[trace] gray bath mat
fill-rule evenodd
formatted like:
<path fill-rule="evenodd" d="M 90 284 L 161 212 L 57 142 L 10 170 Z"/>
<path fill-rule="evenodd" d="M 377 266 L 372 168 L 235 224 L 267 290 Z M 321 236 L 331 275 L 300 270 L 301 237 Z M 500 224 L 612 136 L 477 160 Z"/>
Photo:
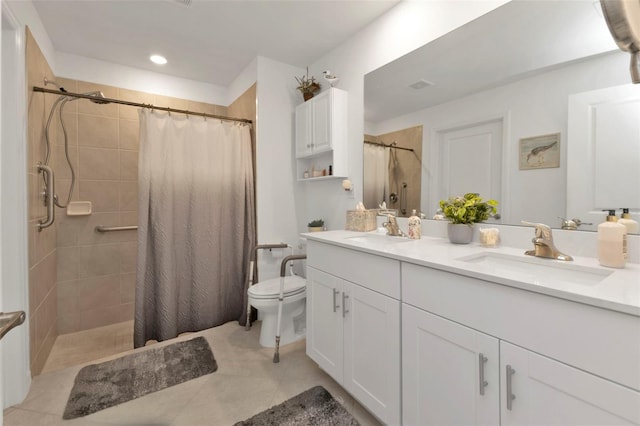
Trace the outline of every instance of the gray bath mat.
<path fill-rule="evenodd" d="M 356 426 L 360 424 L 332 397 L 328 391 L 321 386 L 316 386 L 282 403 L 264 411 L 244 421 L 238 422 L 233 426 L 291 426 L 295 425 L 314 426 Z"/>
<path fill-rule="evenodd" d="M 81 369 L 77 375 L 63 415 L 63 419 L 71 419 L 84 416 L 131 400 L 145 395 L 216 371 L 217 364 L 208 344 L 202 336 L 193 339 L 135 353 L 116 359 L 97 364 L 89 365 Z"/>

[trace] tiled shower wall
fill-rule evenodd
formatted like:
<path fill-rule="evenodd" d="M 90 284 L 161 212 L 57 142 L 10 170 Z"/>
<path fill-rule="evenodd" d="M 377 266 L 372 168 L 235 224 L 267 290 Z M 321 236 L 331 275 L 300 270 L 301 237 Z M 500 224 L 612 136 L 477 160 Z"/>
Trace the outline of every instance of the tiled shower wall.
<path fill-rule="evenodd" d="M 422 131 L 424 127 L 420 126 L 413 127 L 375 136 L 369 135 L 365 135 L 365 139 L 375 142 L 389 144 L 396 142 L 398 147 L 413 149 L 413 152 L 404 150 L 393 150 L 397 156 L 400 167 L 393 173 L 391 167 L 389 171 L 390 179 L 390 191 L 401 193 L 402 182 L 407 182 L 406 195 L 406 203 L 402 204 L 407 208 L 404 214 L 399 211 L 397 215 L 406 217 L 411 216 L 413 208 L 419 213 L 421 209 L 421 187 L 422 163 L 422 142 L 423 136 Z M 387 207 L 400 210 L 400 202 L 393 203 L 387 200 Z"/>
<path fill-rule="evenodd" d="M 93 213 L 88 216 L 69 216 L 64 209 L 57 209 L 57 241 L 58 263 L 57 276 L 58 298 L 58 333 L 63 334 L 88 329 L 133 319 L 137 242 L 137 231 L 126 231 L 99 233 L 94 230 L 96 226 L 125 226 L 137 224 L 138 131 L 138 108 L 115 104 L 99 105 L 83 99 L 67 103 L 63 116 L 67 132 L 69 156 L 76 172 L 76 186 L 72 200 L 91 201 Z M 195 102 L 78 81 L 58 79 L 59 83 L 68 91 L 79 93 L 101 91 L 105 97 L 220 115 L 227 115 L 226 107 Z M 67 195 L 71 176 L 65 159 L 63 134 L 58 134 L 55 151 L 55 168 L 58 174 L 58 193 L 61 198 Z"/>
<path fill-rule="evenodd" d="M 28 206 L 29 242 L 29 303 L 30 365 L 32 374 L 37 375 L 41 370 L 58 334 L 56 321 L 57 313 L 57 290 L 56 283 L 57 265 L 56 232 L 55 225 L 38 232 L 37 227 L 38 221 L 46 216 L 46 209 L 39 194 L 42 190 L 43 182 L 36 169 L 36 161 L 44 162 L 45 156 L 44 129 L 48 113 L 55 99 L 49 95 L 31 92 L 30 88 L 35 85 L 42 86 L 44 77 L 52 80 L 53 74 L 51 70 L 30 32 L 26 30 L 26 53 L 28 114 L 27 139 Z M 50 132 L 54 138 L 56 131 Z"/>

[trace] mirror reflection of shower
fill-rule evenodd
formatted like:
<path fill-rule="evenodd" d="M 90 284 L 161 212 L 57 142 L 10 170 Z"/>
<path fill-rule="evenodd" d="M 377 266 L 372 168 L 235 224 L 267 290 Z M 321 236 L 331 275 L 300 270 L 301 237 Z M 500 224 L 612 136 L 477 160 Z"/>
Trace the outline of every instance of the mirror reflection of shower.
<path fill-rule="evenodd" d="M 377 208 L 384 202 L 387 208 L 398 212 L 398 216 L 408 217 L 413 209 L 420 212 L 421 181 L 422 169 L 422 126 L 413 127 L 375 136 L 366 133 L 364 140 L 363 155 L 363 202 L 367 208 Z"/>
<path fill-rule="evenodd" d="M 37 162 L 38 173 L 43 175 L 44 189 L 42 193 L 44 204 L 47 208 L 47 218 L 40 221 L 38 225 L 38 231 L 52 225 L 55 219 L 54 212 L 55 212 L 54 205 L 61 208 L 67 208 L 71 200 L 76 182 L 76 174 L 70 158 L 68 144 L 68 136 L 63 117 L 64 108 L 67 103 L 81 99 L 76 97 L 62 95 L 53 103 L 46 122 L 44 135 L 45 137 L 45 158 L 43 162 Z M 52 150 L 51 144 L 50 127 L 57 107 L 58 119 L 61 127 L 64 143 L 64 155 L 70 171 L 71 180 L 66 200 L 62 203 L 55 191 L 55 177 L 54 171 L 49 164 Z M 109 104 L 103 93 L 99 91 L 83 93 L 83 95 L 92 97 L 89 101 L 99 104 Z M 50 80 L 45 77 L 44 80 L 45 85 L 53 85 L 62 92 L 66 92 L 66 90 L 54 81 Z"/>

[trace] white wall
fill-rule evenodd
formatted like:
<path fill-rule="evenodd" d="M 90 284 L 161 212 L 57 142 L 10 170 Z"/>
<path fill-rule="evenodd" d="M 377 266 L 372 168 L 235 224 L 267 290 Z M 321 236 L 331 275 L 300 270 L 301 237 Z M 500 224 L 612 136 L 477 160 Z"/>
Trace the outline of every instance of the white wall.
<path fill-rule="evenodd" d="M 440 0 L 423 2 L 413 1 L 402 2 L 335 50 L 314 62 L 309 68 L 311 74 L 319 78 L 324 70 L 328 70 L 340 77 L 340 82 L 336 86 L 349 92 L 348 135 L 349 177 L 355 185 L 355 199 L 348 198 L 340 187 L 340 181 L 322 182 L 310 182 L 305 189 L 309 219 L 323 217 L 329 229 L 343 229 L 346 221 L 346 209 L 353 209 L 362 196 L 362 143 L 364 132 L 364 75 L 369 72 L 427 43 L 507 2 L 506 0 L 469 1 L 465 0 L 453 1 Z M 322 89 L 328 88 L 326 83 Z"/>
<path fill-rule="evenodd" d="M 566 166 L 568 98 L 570 94 L 628 83 L 628 55 L 620 50 L 573 64 L 461 99 L 375 124 L 368 123 L 368 129 L 374 134 L 381 134 L 408 127 L 423 125 L 423 156 L 427 170 L 436 166 L 433 164 L 437 130 L 480 121 L 503 115 L 507 117 L 507 132 L 504 136 L 503 198 L 499 200 L 504 223 L 517 224 L 522 220 L 546 223 L 554 227 L 560 226 L 558 216 L 564 216 L 566 211 Z M 535 170 L 519 170 L 518 155 L 518 139 L 557 132 L 561 133 L 560 167 Z M 438 203 L 428 192 L 427 173 L 423 173 L 422 188 L 422 209 L 428 214 L 435 212 Z M 472 169 L 460 173 L 473 173 Z"/>

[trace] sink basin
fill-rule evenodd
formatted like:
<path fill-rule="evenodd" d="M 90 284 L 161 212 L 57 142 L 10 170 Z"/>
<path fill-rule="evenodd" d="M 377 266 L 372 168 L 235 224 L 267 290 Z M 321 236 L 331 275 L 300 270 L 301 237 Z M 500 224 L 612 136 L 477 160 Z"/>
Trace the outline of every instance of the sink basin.
<path fill-rule="evenodd" d="M 531 283 L 545 285 L 596 285 L 614 272 L 612 271 L 575 265 L 570 262 L 565 262 L 522 255 L 520 256 L 489 252 L 488 251 L 456 259 L 478 266 L 478 272 L 485 272 L 508 278 Z"/>

